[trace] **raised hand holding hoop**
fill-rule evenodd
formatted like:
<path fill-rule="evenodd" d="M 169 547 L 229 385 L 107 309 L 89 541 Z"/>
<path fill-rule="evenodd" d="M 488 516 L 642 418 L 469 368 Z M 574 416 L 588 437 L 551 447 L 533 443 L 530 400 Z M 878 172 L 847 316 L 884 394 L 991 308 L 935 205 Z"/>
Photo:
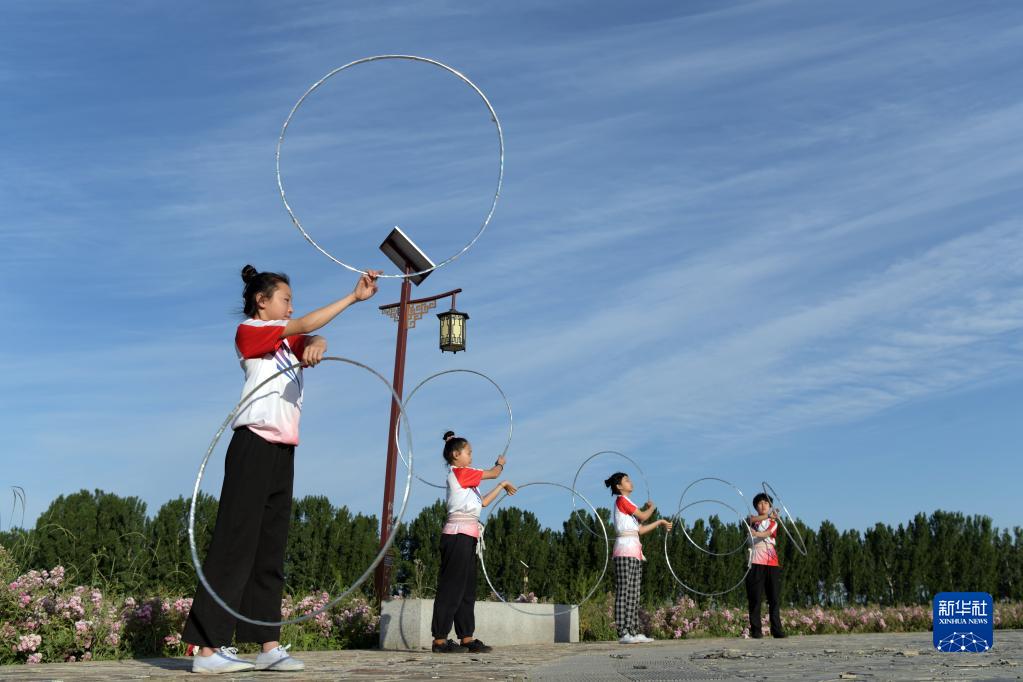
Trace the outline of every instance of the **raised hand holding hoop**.
<path fill-rule="evenodd" d="M 507 439 L 503 449 L 498 456 L 505 456 L 512 440 L 514 423 L 512 409 L 505 393 L 493 379 L 479 371 L 467 369 L 451 369 L 435 373 L 422 380 L 406 397 L 403 405 L 407 408 L 408 404 L 420 388 L 433 379 L 444 375 L 456 373 L 464 373 L 476 375 L 488 381 L 497 390 L 505 404 L 508 416 L 509 424 Z M 396 427 L 396 436 L 395 441 L 398 454 L 407 468 L 411 468 L 402 451 L 397 436 L 400 432 L 400 422 Z M 416 478 L 427 485 L 435 488 L 446 489 L 446 485 L 436 484 L 417 475 Z"/>

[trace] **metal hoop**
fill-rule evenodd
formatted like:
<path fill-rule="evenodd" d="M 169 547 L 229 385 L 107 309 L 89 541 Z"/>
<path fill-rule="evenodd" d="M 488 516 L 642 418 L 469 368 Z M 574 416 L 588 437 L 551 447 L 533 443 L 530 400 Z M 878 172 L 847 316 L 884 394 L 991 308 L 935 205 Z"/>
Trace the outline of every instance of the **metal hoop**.
<path fill-rule="evenodd" d="M 483 92 L 465 75 L 449 66 L 433 59 L 410 55 L 389 54 L 368 57 L 356 60 L 332 70 L 309 88 L 295 104 L 283 125 L 276 148 L 275 156 L 277 181 L 283 203 L 294 225 L 308 242 L 320 252 L 334 262 L 351 271 L 366 274 L 367 271 L 348 264 L 335 257 L 318 244 L 306 231 L 288 202 L 283 185 L 280 164 L 281 148 L 289 125 L 294 115 L 308 96 L 330 78 L 351 67 L 365 63 L 383 60 L 404 60 L 421 62 L 436 66 L 456 76 L 473 89 L 486 106 L 497 131 L 499 147 L 499 170 L 494 197 L 489 210 L 478 231 L 468 243 L 458 252 L 430 268 L 415 272 L 398 274 L 382 274 L 381 278 L 402 278 L 422 276 L 455 260 L 471 248 L 480 237 L 488 225 L 495 211 L 502 187 L 504 166 L 504 145 L 503 132 L 495 110 Z"/>
<path fill-rule="evenodd" d="M 745 502 L 745 498 L 742 492 L 738 487 L 726 480 L 714 477 L 705 477 L 696 480 L 689 484 L 683 491 L 679 500 L 679 513 L 681 513 L 683 502 L 688 491 L 695 485 L 703 481 L 716 481 L 732 487 Z M 712 556 L 730 556 L 749 546 L 744 543 L 727 552 L 714 552 L 702 547 L 694 541 L 687 531 L 684 524 L 680 524 L 683 533 L 690 543 L 698 550 Z M 720 503 L 734 510 L 735 509 L 727 505 Z"/>
<path fill-rule="evenodd" d="M 710 597 L 725 594 L 739 587 L 745 580 L 752 566 L 752 556 L 751 552 L 747 554 L 747 568 L 742 577 L 738 582 L 725 590 L 716 592 L 704 592 L 691 587 L 679 578 L 672 565 L 668 551 L 668 538 L 670 534 L 666 533 L 664 541 L 664 555 L 669 571 L 675 580 L 684 588 L 698 595 Z M 746 526 L 751 541 L 752 539 L 752 531 L 739 512 L 733 507 L 721 501 L 713 499 L 704 499 L 690 503 L 678 511 L 678 522 L 683 528 L 681 513 L 687 509 L 698 504 L 710 502 L 719 504 L 732 510 L 738 517 L 741 523 Z"/>
<path fill-rule="evenodd" d="M 601 455 L 614 455 L 624 459 L 634 466 L 641 476 L 646 487 L 647 500 L 652 499 L 649 482 L 642 469 L 636 461 L 620 452 L 614 451 L 600 451 L 592 455 L 582 462 L 576 473 L 572 483 L 572 491 L 576 489 L 578 479 L 584 467 L 593 459 Z M 597 534 L 583 522 L 583 527 L 596 538 Z M 603 527 L 604 523 L 596 512 L 594 516 Z M 575 501 L 575 495 L 573 492 L 572 501 L 573 512 L 576 508 Z"/>
<path fill-rule="evenodd" d="M 571 605 L 566 609 L 560 611 L 556 609 L 552 614 L 542 613 L 536 613 L 525 611 L 519 608 L 512 602 L 508 602 L 494 587 L 486 568 L 485 559 L 485 549 L 482 545 L 486 527 L 485 521 L 480 539 L 481 544 L 479 556 L 485 579 L 492 592 L 499 600 L 520 613 L 533 616 L 558 616 L 578 609 L 579 605 L 587 601 L 599 587 L 606 573 L 611 554 L 606 530 L 602 523 L 600 528 L 604 531 L 605 559 L 600 575 L 592 587 L 578 604 Z M 517 486 L 518 490 L 533 486 L 542 485 L 558 487 L 567 490 L 580 497 L 590 508 L 596 517 L 597 510 L 584 495 L 562 484 L 547 482 L 532 482 Z M 507 492 L 488 508 L 487 519 L 492 515 L 501 502 L 508 497 Z"/>
<path fill-rule="evenodd" d="M 766 481 L 762 481 L 762 487 L 765 493 L 781 507 L 792 526 L 794 533 L 789 530 L 788 525 L 784 520 L 780 514 L 778 517 L 779 523 L 797 551 L 805 557 L 807 556 L 807 552 L 805 544 L 796 524 L 795 518 L 784 505 L 774 489 Z M 798 542 L 795 538 L 798 537 Z"/>
<path fill-rule="evenodd" d="M 400 398 L 386 379 L 373 369 L 359 362 L 341 357 L 323 357 L 323 361 L 337 361 L 363 368 L 371 373 L 387 386 L 400 410 L 400 418 L 405 421 L 409 452 L 409 466 L 406 478 L 406 486 L 399 511 L 392 524 L 388 539 L 364 573 L 343 593 L 328 603 L 313 611 L 298 617 L 281 621 L 264 621 L 250 618 L 241 614 L 227 604 L 211 586 L 204 573 L 198 556 L 194 529 L 197 498 L 206 467 L 214 449 L 222 435 L 249 399 L 262 387 L 279 376 L 301 366 L 301 363 L 295 363 L 272 375 L 244 395 L 222 424 L 213 439 L 200 466 L 193 492 L 189 511 L 188 524 L 189 542 L 193 566 L 200 581 L 217 604 L 235 618 L 256 625 L 274 627 L 301 622 L 311 618 L 332 607 L 351 594 L 368 578 L 390 549 L 396 535 L 393 531 L 401 522 L 406 510 L 411 488 L 413 455 L 410 429 L 405 411 L 401 405 Z"/>
<path fill-rule="evenodd" d="M 509 422 L 508 437 L 504 447 L 499 456 L 505 456 L 511 444 L 513 433 L 513 416 L 511 406 L 506 395 L 497 383 L 488 376 L 479 371 L 467 369 L 451 369 L 435 373 L 422 381 L 413 389 L 405 399 L 404 406 L 406 406 L 418 390 L 429 381 L 443 375 L 453 373 L 467 373 L 479 376 L 490 382 L 496 389 L 505 403 L 508 414 Z M 435 488 L 446 489 L 446 485 L 439 485 L 426 480 L 417 474 L 416 478 L 427 485 Z M 396 437 L 397 451 L 403 463 L 409 467 Z M 396 427 L 396 436 L 400 433 L 400 422 Z"/>

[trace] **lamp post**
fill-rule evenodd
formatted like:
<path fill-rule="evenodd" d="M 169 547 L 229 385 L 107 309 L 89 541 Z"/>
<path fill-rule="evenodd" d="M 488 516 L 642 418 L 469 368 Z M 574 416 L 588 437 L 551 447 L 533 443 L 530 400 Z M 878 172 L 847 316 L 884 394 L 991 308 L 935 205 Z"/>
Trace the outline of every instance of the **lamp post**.
<path fill-rule="evenodd" d="M 400 302 L 379 306 L 380 311 L 398 322 L 398 326 L 392 386 L 398 398 L 402 396 L 408 330 L 443 298 L 451 296 L 451 310 L 437 315 L 441 319 L 440 344 L 442 352 L 465 350 L 465 325 L 468 315 L 454 309 L 455 296 L 463 290 L 457 289 L 426 298 L 410 300 L 412 284 L 420 285 L 431 272 L 420 275 L 406 277 L 402 280 Z M 397 458 L 397 428 L 401 408 L 392 396 L 390 413 L 385 471 L 385 484 L 381 518 L 380 548 L 386 543 L 392 531 L 393 505 Z M 421 271 L 434 266 L 431 260 L 396 226 L 379 248 L 406 274 Z M 389 553 L 377 566 L 374 578 L 376 598 L 381 602 L 387 598 L 393 561 Z"/>

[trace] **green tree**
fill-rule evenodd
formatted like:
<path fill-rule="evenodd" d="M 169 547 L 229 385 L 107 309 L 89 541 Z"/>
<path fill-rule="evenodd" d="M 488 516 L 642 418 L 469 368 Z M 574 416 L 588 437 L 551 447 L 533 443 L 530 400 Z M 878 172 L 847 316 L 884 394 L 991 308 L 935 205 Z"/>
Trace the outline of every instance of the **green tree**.
<path fill-rule="evenodd" d="M 820 563 L 820 544 L 814 531 L 801 521 L 797 519 L 792 522 L 800 537 L 807 556 L 799 552 L 794 541 L 783 531 L 778 534 L 778 550 L 782 567 L 782 603 L 805 608 L 819 603 L 820 594 L 820 581 L 818 570 Z"/>
<path fill-rule="evenodd" d="M 486 569 L 495 589 L 507 600 L 512 601 L 522 593 L 525 578 L 530 577 L 529 588 L 539 596 L 559 598 L 554 589 L 566 588 L 565 594 L 571 594 L 579 587 L 575 580 L 570 580 L 567 585 L 555 585 L 550 582 L 551 530 L 542 528 L 537 517 L 531 512 L 514 507 L 500 508 L 488 518 L 484 535 Z M 480 570 L 477 594 L 480 598 L 487 598 L 491 591 Z M 571 578 L 578 577 L 570 572 L 561 576 Z"/>
<path fill-rule="evenodd" d="M 348 589 L 368 567 L 379 550 L 379 532 L 375 516 L 352 515 L 347 507 L 335 508 L 325 496 L 308 496 L 294 501 L 285 562 L 286 591 L 291 594 L 304 594 L 324 590 L 334 595 Z M 372 580 L 365 580 L 360 588 L 360 593 L 368 594 L 372 593 Z"/>
<path fill-rule="evenodd" d="M 610 556 L 614 541 L 613 529 L 609 521 L 610 511 L 598 507 L 599 520 L 593 518 L 592 511 L 574 510 L 563 524 L 561 531 L 547 535 L 547 560 L 542 566 L 542 574 L 537 581 L 537 566 L 542 563 L 534 558 L 530 571 L 530 589 L 539 597 L 546 597 L 558 603 L 573 604 L 579 603 L 596 584 L 595 594 L 602 594 L 611 589 L 614 583 L 614 567 Z M 601 530 L 600 523 L 607 529 L 609 543 L 605 544 L 604 534 Z"/>
<path fill-rule="evenodd" d="M 868 581 L 866 587 L 867 601 L 885 605 L 894 605 L 896 601 L 896 594 L 894 574 L 896 568 L 897 548 L 895 535 L 890 527 L 878 522 L 874 527 L 864 532 L 864 549 L 869 570 Z"/>
<path fill-rule="evenodd" d="M 149 546 L 153 554 L 153 560 L 149 575 L 148 587 L 161 589 L 173 594 L 188 594 L 195 590 L 197 579 L 192 559 L 188 535 L 188 516 L 191 503 L 191 498 L 178 497 L 163 504 L 149 525 Z M 218 502 L 212 495 L 201 492 L 197 498 L 195 527 L 196 545 L 201 561 L 205 558 L 216 521 Z"/>
<path fill-rule="evenodd" d="M 928 554 L 927 571 L 925 581 L 927 586 L 926 593 L 932 595 L 945 590 L 956 590 L 956 572 L 954 564 L 957 555 L 965 549 L 964 536 L 965 525 L 962 513 L 951 513 L 937 510 L 928 518 L 927 525 L 930 535 L 930 550 Z"/>
<path fill-rule="evenodd" d="M 80 581 L 115 589 L 138 591 L 146 582 L 153 559 L 148 544 L 146 504 L 135 497 L 124 498 L 98 490 L 91 492 L 84 490 L 70 495 L 58 497 L 40 517 L 36 526 L 36 536 L 32 562 L 35 568 L 48 568 L 62 564 Z"/>
<path fill-rule="evenodd" d="M 332 535 L 333 548 L 332 555 L 337 558 L 336 569 L 333 574 L 337 576 L 335 590 L 348 589 L 367 568 L 379 551 L 380 538 L 379 521 L 375 515 L 352 514 L 347 507 L 343 506 L 336 512 L 333 524 L 335 531 Z M 368 595 L 373 592 L 373 580 L 367 579 L 360 588 L 361 593 Z"/>
<path fill-rule="evenodd" d="M 998 575 L 997 575 L 998 561 L 995 530 L 989 517 L 974 515 L 964 519 L 962 542 L 958 543 L 961 548 L 953 562 L 954 579 L 957 590 L 987 592 L 993 595 L 997 594 Z"/>
<path fill-rule="evenodd" d="M 1023 550 L 1023 529 L 1016 527 L 1011 535 L 1008 530 L 1004 530 L 996 536 L 995 544 L 997 580 L 996 593 L 999 598 L 1017 601 L 1023 598 Z"/>
<path fill-rule="evenodd" d="M 920 512 L 898 528 L 879 523 L 861 533 L 853 528 L 842 532 L 825 519 L 816 533 L 798 520 L 787 522 L 799 529 L 808 553 L 804 558 L 785 532 L 778 533 L 783 603 L 801 606 L 858 603 L 905 604 L 928 603 L 936 592 L 950 590 L 988 591 L 997 599 L 1023 599 L 1023 528 L 998 530 L 989 517 L 937 510 L 929 516 Z M 166 502 L 149 521 L 144 504 L 137 498 L 84 490 L 55 499 L 32 530 L 13 529 L 0 533 L 0 540 L 20 569 L 66 566 L 69 581 L 136 593 L 159 590 L 188 595 L 196 583 L 187 537 L 188 500 L 182 497 Z M 509 505 L 492 514 L 485 534 L 487 567 L 496 586 L 508 599 L 530 590 L 542 599 L 564 603 L 578 603 L 598 579 L 614 537 L 607 508 L 597 512 L 608 531 L 609 548 L 591 514 L 575 509 L 559 530 L 543 528 L 533 513 Z M 658 530 L 641 537 L 646 556 L 642 600 L 650 608 L 687 594 L 706 608 L 745 604 L 743 587 L 709 599 L 686 591 L 673 577 L 663 557 L 667 552 L 676 575 L 690 586 L 708 592 L 725 589 L 737 583 L 746 567 L 748 534 L 745 527 L 713 517 L 678 520 L 672 534 Z M 310 496 L 295 501 L 286 559 L 287 590 L 297 595 L 326 589 L 334 595 L 356 581 L 379 551 L 378 519 L 332 506 L 326 497 Z M 433 596 L 440 567 L 439 544 L 447 508 L 439 499 L 395 531 L 395 589 L 405 595 Z M 217 501 L 204 493 L 198 500 L 196 531 L 200 557 L 204 557 L 216 519 Z M 594 593 L 598 596 L 614 590 L 614 564 L 608 559 L 607 569 Z M 481 575 L 477 596 L 488 599 L 491 593 Z M 368 580 L 361 589 L 368 594 L 373 588 Z"/>
<path fill-rule="evenodd" d="M 898 546 L 898 566 L 896 583 L 899 587 L 899 603 L 924 603 L 930 600 L 934 593 L 930 591 L 928 571 L 931 564 L 931 533 L 927 517 L 922 513 L 917 513 L 911 521 L 904 527 L 900 524 L 897 532 Z"/>
<path fill-rule="evenodd" d="M 867 561 L 859 531 L 854 529 L 844 531 L 839 539 L 842 582 L 847 603 L 863 605 L 867 600 L 868 585 L 869 579 Z"/>
<path fill-rule="evenodd" d="M 339 580 L 337 561 L 334 555 L 338 548 L 335 539 L 341 529 L 334 526 L 336 511 L 326 496 L 308 496 L 293 502 L 292 514 L 285 560 L 286 592 L 293 594 L 304 594 L 334 586 Z"/>
<path fill-rule="evenodd" d="M 841 570 L 839 549 L 840 537 L 836 527 L 830 522 L 826 520 L 821 523 L 817 536 L 818 553 L 817 554 L 818 602 L 830 606 L 842 605 L 845 600 L 844 586 L 841 582 Z"/>
<path fill-rule="evenodd" d="M 440 563 L 440 553 L 439 540 L 447 515 L 445 500 L 437 500 L 432 505 L 425 507 L 415 519 L 399 528 L 395 542 L 398 560 L 395 573 L 396 587 L 401 594 L 414 597 L 431 598 L 435 595 L 438 582 Z"/>

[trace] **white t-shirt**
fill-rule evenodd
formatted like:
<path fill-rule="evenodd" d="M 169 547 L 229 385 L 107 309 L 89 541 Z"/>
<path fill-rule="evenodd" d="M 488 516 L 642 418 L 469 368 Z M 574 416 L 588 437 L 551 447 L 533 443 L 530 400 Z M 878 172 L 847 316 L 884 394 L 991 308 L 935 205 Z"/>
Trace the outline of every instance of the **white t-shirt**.
<path fill-rule="evenodd" d="M 301 366 L 283 373 L 263 386 L 245 404 L 232 422 L 232 429 L 246 427 L 269 442 L 296 445 L 299 441 L 299 425 L 303 395 L 303 378 Z M 238 326 L 235 339 L 236 350 L 245 376 L 242 398 L 275 373 L 299 362 L 308 339 L 302 335 L 281 337 L 288 321 L 248 319 Z"/>
<path fill-rule="evenodd" d="M 752 537 L 752 548 L 751 563 L 772 566 L 779 566 L 779 559 L 776 548 L 777 524 L 775 520 L 768 518 L 753 524 L 752 527 L 754 531 L 763 532 L 768 531 L 772 534 L 767 538 Z"/>
<path fill-rule="evenodd" d="M 616 495 L 615 499 L 614 514 L 614 526 L 617 535 L 613 551 L 613 557 L 630 557 L 645 560 L 639 535 L 640 522 L 634 515 L 638 508 L 635 504 L 624 495 Z"/>
<path fill-rule="evenodd" d="M 458 467 L 450 466 L 447 481 L 447 497 L 446 504 L 449 517 L 442 531 L 443 534 L 464 534 L 479 538 L 479 525 L 478 521 L 482 510 L 482 498 L 478 488 L 483 476 L 483 470 L 467 467 Z"/>

